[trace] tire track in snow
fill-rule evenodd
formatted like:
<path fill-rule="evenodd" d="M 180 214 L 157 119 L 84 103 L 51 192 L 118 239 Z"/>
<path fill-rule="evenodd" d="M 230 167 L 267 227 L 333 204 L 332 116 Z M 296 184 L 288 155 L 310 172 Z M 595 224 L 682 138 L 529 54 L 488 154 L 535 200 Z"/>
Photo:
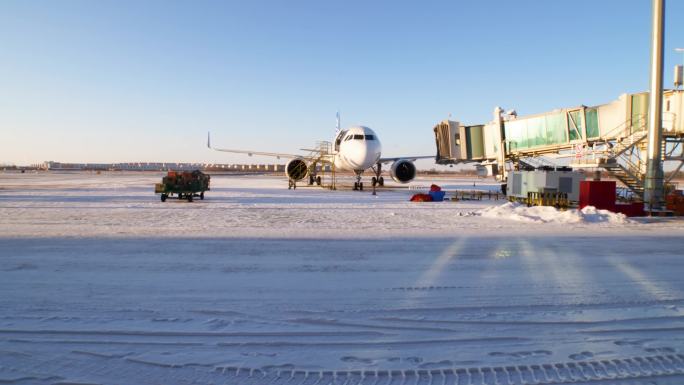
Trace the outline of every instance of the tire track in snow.
<path fill-rule="evenodd" d="M 416 331 L 430 332 L 451 333 L 457 331 L 453 329 L 433 327 L 413 327 L 392 325 L 355 322 L 346 322 L 334 320 L 298 318 L 298 319 L 287 320 L 289 322 L 313 325 L 335 327 L 342 327 L 366 329 L 374 329 L 398 331 Z M 386 335 L 383 333 L 377 333 L 377 336 Z"/>
<path fill-rule="evenodd" d="M 529 338 L 513 336 L 503 336 L 493 337 L 481 336 L 483 337 L 459 338 L 426 339 L 404 340 L 374 340 L 362 342 L 346 341 L 311 342 L 291 341 L 275 341 L 261 342 L 257 341 L 241 342 L 217 342 L 215 345 L 225 347 L 327 347 L 344 348 L 351 349 L 356 348 L 402 346 L 431 346 L 461 344 L 479 345 L 489 343 L 501 343 L 522 342 L 529 341 Z"/>
<path fill-rule="evenodd" d="M 277 384 L 307 385 L 314 384 L 386 384 L 409 385 L 505 384 L 509 385 L 526 384 L 551 384 L 594 383 L 619 380 L 624 383 L 642 383 L 646 379 L 684 378 L 684 355 L 658 355 L 656 356 L 643 356 L 609 360 L 588 360 L 573 362 L 562 362 L 527 365 L 493 366 L 429 369 L 389 370 L 335 370 L 313 371 L 290 369 L 271 371 L 265 371 L 261 369 L 228 367 L 216 368 L 223 374 L 234 377 L 236 381 L 227 383 L 243 383 L 247 380 L 256 385 Z"/>
<path fill-rule="evenodd" d="M 146 331 L 124 330 L 65 330 L 43 329 L 36 330 L 26 329 L 0 329 L 0 335 L 5 334 L 37 335 L 41 336 L 60 335 L 70 335 L 77 336 L 81 335 L 94 336 L 127 336 L 150 337 L 249 337 L 253 338 L 260 337 L 337 337 L 349 337 L 358 336 L 362 337 L 375 336 L 382 336 L 386 334 L 372 331 L 364 331 L 348 332 L 338 331 L 328 332 L 324 331 L 300 332 L 218 332 L 190 331 Z"/>
<path fill-rule="evenodd" d="M 396 317 L 378 317 L 377 320 L 400 323 L 415 324 L 456 325 L 467 324 L 478 324 L 516 326 L 544 326 L 573 327 L 584 326 L 588 327 L 605 325 L 626 324 L 665 321 L 680 321 L 684 322 L 684 316 L 665 316 L 661 317 L 646 317 L 602 320 L 587 320 L 565 321 L 537 321 L 515 320 L 497 320 L 493 321 L 487 320 L 448 320 L 426 319 L 415 319 Z"/>
<path fill-rule="evenodd" d="M 618 382 L 626 384 L 638 384 L 647 381 L 679 381 L 684 379 L 684 354 L 667 354 L 631 357 L 620 359 L 586 360 L 567 362 L 551 362 L 528 365 L 449 367 L 428 369 L 360 370 L 303 370 L 290 365 L 260 368 L 223 365 L 168 364 L 128 357 L 106 357 L 95 355 L 73 354 L 59 360 L 51 359 L 40 359 L 36 361 L 25 357 L 15 357 L 4 364 L 15 368 L 13 378 L 8 377 L 7 372 L 2 372 L 6 383 L 19 383 L 27 378 L 41 378 L 33 374 L 37 363 L 44 373 L 62 370 L 68 366 L 71 374 L 68 378 L 46 375 L 43 379 L 52 378 L 63 383 L 92 383 L 96 384 L 133 383 L 143 385 L 163 383 L 167 385 L 194 383 L 236 384 L 243 385 L 311 385 L 332 384 L 343 385 L 376 384 L 419 385 L 504 384 L 508 385 L 529 384 L 557 384 Z"/>
<path fill-rule="evenodd" d="M 648 300 L 639 300 L 599 301 L 589 298 L 584 302 L 565 304 L 561 304 L 542 301 L 537 301 L 533 304 L 489 305 L 437 306 L 430 306 L 407 308 L 402 307 L 386 308 L 361 309 L 354 312 L 356 314 L 366 313 L 371 314 L 395 314 L 418 313 L 422 315 L 426 313 L 443 312 L 464 313 L 532 311 L 564 311 L 587 310 L 599 310 L 622 309 L 626 307 L 633 308 L 642 308 L 656 306 L 684 306 L 684 299 Z"/>
<path fill-rule="evenodd" d="M 437 256 L 428 269 L 423 272 L 414 283 L 412 287 L 427 287 L 434 286 L 445 269 L 450 264 L 453 259 L 457 258 L 466 241 L 465 237 L 461 236 L 453 242 Z M 419 298 L 425 295 L 425 294 L 419 291 L 413 291 L 408 293 L 407 297 L 403 304 L 406 306 L 413 306 Z"/>

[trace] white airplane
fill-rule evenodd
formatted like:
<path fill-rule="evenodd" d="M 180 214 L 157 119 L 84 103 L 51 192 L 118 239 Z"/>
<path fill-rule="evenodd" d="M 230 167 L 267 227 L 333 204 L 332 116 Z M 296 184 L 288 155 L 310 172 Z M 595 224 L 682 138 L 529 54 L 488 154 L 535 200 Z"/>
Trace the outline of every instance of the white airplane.
<path fill-rule="evenodd" d="M 357 177 L 353 190 L 363 190 L 362 174 L 367 170 L 371 169 L 374 175 L 371 179 L 372 186 L 384 186 L 384 179 L 381 173 L 383 164 L 391 163 L 389 173 L 393 180 L 399 183 L 407 183 L 414 179 L 416 174 L 416 168 L 413 162 L 417 159 L 436 158 L 432 156 L 419 156 L 383 158 L 381 154 L 381 143 L 376 133 L 370 128 L 363 126 L 354 126 L 344 130 L 340 130 L 338 114 L 337 125 L 337 133 L 331 149 L 301 149 L 311 153 L 307 155 L 303 155 L 267 152 L 218 148 L 212 148 L 209 133 L 207 140 L 207 147 L 216 151 L 262 156 L 270 156 L 278 158 L 290 159 L 286 165 L 285 172 L 288 179 L 288 188 L 296 188 L 296 182 L 309 177 L 309 185 L 321 185 L 321 177 L 317 175 L 317 163 L 334 165 L 336 171 L 353 171 Z"/>

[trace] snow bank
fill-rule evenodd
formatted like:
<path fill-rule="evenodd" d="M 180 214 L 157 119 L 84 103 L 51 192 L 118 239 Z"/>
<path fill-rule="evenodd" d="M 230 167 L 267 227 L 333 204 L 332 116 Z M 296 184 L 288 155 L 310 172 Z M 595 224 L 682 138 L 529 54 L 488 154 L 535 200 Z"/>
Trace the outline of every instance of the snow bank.
<path fill-rule="evenodd" d="M 543 206 L 538 206 L 528 207 L 522 204 L 509 202 L 505 204 L 485 209 L 480 212 L 481 217 L 504 219 L 508 219 L 522 222 L 535 223 L 560 223 L 564 224 L 587 223 L 608 223 L 612 224 L 629 223 L 630 221 L 624 214 L 616 213 L 606 210 L 599 210 L 592 206 L 588 206 L 580 210 L 576 209 L 561 211 L 553 207 Z"/>

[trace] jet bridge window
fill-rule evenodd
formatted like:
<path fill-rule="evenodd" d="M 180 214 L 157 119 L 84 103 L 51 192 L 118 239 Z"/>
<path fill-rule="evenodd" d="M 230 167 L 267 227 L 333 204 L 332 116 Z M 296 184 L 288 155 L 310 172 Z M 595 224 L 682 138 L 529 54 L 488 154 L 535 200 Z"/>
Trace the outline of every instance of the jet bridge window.
<path fill-rule="evenodd" d="M 582 114 L 582 110 L 577 110 L 573 111 L 568 111 L 568 125 L 569 137 L 571 141 L 583 139 L 582 136 L 583 127 Z"/>
<path fill-rule="evenodd" d="M 375 140 L 374 135 L 365 135 L 365 139 L 369 141 Z"/>
<path fill-rule="evenodd" d="M 598 110 L 595 108 L 586 108 L 585 110 L 586 124 L 586 128 L 587 138 L 595 138 L 599 137 Z"/>

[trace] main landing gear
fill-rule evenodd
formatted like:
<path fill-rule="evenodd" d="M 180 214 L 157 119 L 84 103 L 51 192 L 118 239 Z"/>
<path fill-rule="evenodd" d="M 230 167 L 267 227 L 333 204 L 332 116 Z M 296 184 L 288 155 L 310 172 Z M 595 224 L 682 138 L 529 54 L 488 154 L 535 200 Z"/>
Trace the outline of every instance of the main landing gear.
<path fill-rule="evenodd" d="M 381 175 L 382 165 L 381 163 L 377 163 L 375 167 L 371 168 L 375 174 L 374 178 L 372 176 L 371 182 L 373 187 L 380 186 L 380 187 L 384 186 L 384 179 Z"/>

